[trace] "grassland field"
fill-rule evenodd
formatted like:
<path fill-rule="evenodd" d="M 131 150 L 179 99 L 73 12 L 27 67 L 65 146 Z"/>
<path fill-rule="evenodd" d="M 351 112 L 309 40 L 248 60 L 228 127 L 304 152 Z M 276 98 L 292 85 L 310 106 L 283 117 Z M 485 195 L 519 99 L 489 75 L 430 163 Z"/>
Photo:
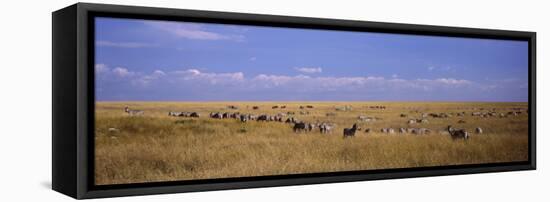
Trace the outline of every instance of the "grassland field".
<path fill-rule="evenodd" d="M 522 113 L 516 116 L 482 118 L 471 116 L 471 112 L 493 110 L 499 113 L 508 113 L 513 108 L 527 108 L 527 103 L 477 103 L 471 102 L 455 103 L 433 102 L 96 102 L 95 139 L 95 183 L 99 185 L 218 178 L 309 173 L 453 165 L 524 161 L 528 160 L 528 114 Z M 274 115 L 294 111 L 294 117 L 307 122 L 329 122 L 337 125 L 331 134 L 322 134 L 317 130 L 307 133 L 294 133 L 291 124 L 251 121 L 244 123 L 234 119 L 213 119 L 208 117 L 209 112 L 233 112 Z M 432 133 L 427 135 L 395 134 L 385 134 L 378 132 L 382 128 L 396 128 L 421 127 L 431 129 Z M 430 123 L 406 124 L 409 118 L 421 118 L 421 113 L 452 113 L 467 112 L 465 117 L 427 118 Z M 445 130 L 448 125 L 458 128 L 463 128 L 470 132 L 471 138 L 466 141 L 453 141 Z M 355 122 L 363 129 L 370 128 L 374 132 L 368 133 L 359 130 L 354 138 L 342 138 L 342 129 L 351 127 Z M 170 117 L 166 114 L 170 111 L 200 112 L 201 118 Z M 125 106 L 144 111 L 142 116 L 131 116 L 123 111 Z M 360 115 L 373 116 L 381 119 L 373 122 L 361 122 L 356 118 Z M 352 106 L 351 111 L 336 111 L 335 107 Z M 475 127 L 483 128 L 483 134 L 474 134 Z M 275 105 L 286 105 L 285 109 L 271 109 Z M 367 106 L 386 106 L 386 109 L 372 109 Z M 313 105 L 313 109 L 298 109 L 307 105 Z M 226 108 L 230 105 L 238 106 L 237 110 Z M 301 115 L 299 111 L 309 111 L 308 115 Z M 251 106 L 259 106 L 259 110 L 253 110 Z M 336 116 L 326 116 L 330 112 Z M 407 114 L 406 119 L 399 114 Z M 467 122 L 459 124 L 459 119 Z"/>

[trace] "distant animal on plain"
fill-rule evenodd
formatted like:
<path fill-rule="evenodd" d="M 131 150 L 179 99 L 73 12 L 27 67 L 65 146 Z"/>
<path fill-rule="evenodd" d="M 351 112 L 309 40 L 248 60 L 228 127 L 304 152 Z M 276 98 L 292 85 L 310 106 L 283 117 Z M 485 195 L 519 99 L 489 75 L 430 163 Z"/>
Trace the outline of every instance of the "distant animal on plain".
<path fill-rule="evenodd" d="M 310 123 L 306 124 L 306 129 L 307 131 L 311 131 L 315 128 L 315 124 L 313 123 Z"/>
<path fill-rule="evenodd" d="M 127 105 L 124 109 L 124 111 L 128 114 L 132 116 L 137 116 L 142 115 L 145 113 L 141 110 L 131 110 Z"/>
<path fill-rule="evenodd" d="M 447 130 L 451 136 L 452 139 L 455 140 L 462 139 L 466 140 L 470 137 L 469 136 L 468 132 L 464 129 L 454 129 L 450 124 L 447 128 Z"/>
<path fill-rule="evenodd" d="M 319 128 L 321 133 L 323 134 L 330 133 L 332 130 L 334 126 L 330 124 L 326 123 L 321 123 L 320 125 L 319 123 Z"/>
<path fill-rule="evenodd" d="M 344 138 L 349 137 L 354 137 L 357 130 L 359 130 L 361 129 L 357 127 L 357 124 L 352 124 L 354 125 L 350 128 L 344 128 L 343 131 L 343 136 Z"/>
<path fill-rule="evenodd" d="M 305 131 L 306 129 L 306 124 L 303 122 L 298 122 L 300 123 L 295 123 L 293 127 L 294 132 L 296 133 L 301 131 Z"/>
<path fill-rule="evenodd" d="M 483 129 L 479 127 L 478 126 L 475 130 L 477 134 L 482 134 L 483 133 Z"/>

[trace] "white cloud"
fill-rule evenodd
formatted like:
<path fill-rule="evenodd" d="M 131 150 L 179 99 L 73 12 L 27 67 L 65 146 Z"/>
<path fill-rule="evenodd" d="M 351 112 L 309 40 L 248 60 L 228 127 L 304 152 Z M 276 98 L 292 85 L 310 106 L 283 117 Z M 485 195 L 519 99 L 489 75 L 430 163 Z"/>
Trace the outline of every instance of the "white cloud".
<path fill-rule="evenodd" d="M 165 31 L 177 37 L 196 40 L 226 40 L 243 41 L 245 36 L 239 35 L 227 35 L 205 30 L 203 28 L 200 24 L 192 23 L 176 22 L 154 21 L 146 21 L 145 24 L 157 29 Z"/>
<path fill-rule="evenodd" d="M 139 84 L 143 86 L 146 86 L 150 84 L 150 83 L 163 77 L 166 76 L 166 73 L 160 70 L 156 70 L 152 73 L 147 75 L 143 75 L 139 74 L 140 75 L 135 78 L 133 78 L 132 83 L 135 84 Z"/>
<path fill-rule="evenodd" d="M 395 74 L 390 78 L 372 76 L 332 77 L 327 77 L 303 75 L 278 75 L 262 74 L 246 77 L 243 72 L 226 72 L 222 73 L 204 72 L 195 68 L 186 69 L 177 71 L 165 72 L 161 70 L 156 70 L 150 73 L 137 72 L 133 72 L 123 67 L 116 67 L 109 71 L 106 65 L 102 64 L 97 64 L 96 69 L 107 72 L 104 76 L 118 81 L 140 86 L 153 86 L 158 85 L 159 88 L 178 88 L 182 86 L 194 86 L 194 88 L 212 91 L 218 90 L 230 92 L 230 89 L 252 93 L 261 92 L 271 92 L 306 93 L 318 92 L 359 93 L 366 93 L 365 95 L 372 93 L 390 94 L 393 93 L 431 92 L 435 90 L 468 89 L 488 90 L 489 87 L 464 79 L 448 78 L 424 79 L 406 79 L 398 78 Z"/>
<path fill-rule="evenodd" d="M 473 82 L 466 80 L 450 78 L 440 78 L 435 80 L 436 81 L 444 84 L 459 85 L 465 85 L 470 84 Z"/>
<path fill-rule="evenodd" d="M 107 65 L 103 64 L 95 64 L 95 72 L 98 74 L 100 74 L 108 72 L 110 70 Z"/>
<path fill-rule="evenodd" d="M 116 76 L 123 77 L 131 76 L 135 73 L 129 71 L 128 69 L 121 67 L 117 67 L 112 70 L 112 71 Z"/>
<path fill-rule="evenodd" d="M 135 42 L 116 42 L 100 40 L 101 41 L 97 41 L 96 44 L 98 46 L 108 47 L 127 48 L 138 48 L 151 47 L 158 46 L 154 44 L 143 43 Z"/>
<path fill-rule="evenodd" d="M 228 73 L 204 73 L 197 69 L 189 69 L 185 70 L 172 72 L 176 74 L 176 78 L 182 79 L 186 81 L 192 80 L 195 81 L 205 81 L 211 84 L 224 84 L 242 81 L 244 81 L 244 75 L 242 72 Z"/>
<path fill-rule="evenodd" d="M 163 76 L 167 74 L 160 70 L 155 70 L 153 73 L 154 76 Z"/>
<path fill-rule="evenodd" d="M 322 68 L 318 67 L 296 67 L 295 70 L 299 71 L 299 72 L 311 74 L 314 73 L 320 73 L 322 72 Z"/>

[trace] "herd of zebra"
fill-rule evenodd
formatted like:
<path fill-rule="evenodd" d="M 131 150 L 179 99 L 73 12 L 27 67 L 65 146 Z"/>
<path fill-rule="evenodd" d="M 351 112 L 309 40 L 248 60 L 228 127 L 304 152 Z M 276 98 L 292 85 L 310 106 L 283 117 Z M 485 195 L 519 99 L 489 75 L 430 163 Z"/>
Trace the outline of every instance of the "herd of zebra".
<path fill-rule="evenodd" d="M 337 124 L 326 122 L 322 122 L 310 123 L 302 121 L 290 116 L 294 114 L 293 112 L 279 113 L 276 115 L 270 115 L 264 114 L 260 115 L 248 114 L 242 114 L 238 112 L 211 112 L 208 117 L 215 119 L 233 119 L 238 120 L 243 123 L 250 121 L 269 122 L 279 122 L 293 125 L 292 128 L 295 133 L 307 132 L 311 132 L 315 129 L 318 129 L 320 133 L 325 134 L 331 133 Z M 381 128 L 379 133 L 392 134 L 398 133 L 403 134 L 414 134 L 416 135 L 431 134 L 432 130 L 425 128 L 418 128 L 410 127 L 397 129 L 391 128 Z M 454 115 L 450 113 L 422 113 L 420 119 L 409 119 L 406 124 L 428 123 L 427 117 L 438 118 L 448 118 Z M 520 110 L 515 110 L 507 113 L 497 113 L 493 111 L 483 112 L 472 112 L 470 116 L 487 117 L 498 117 L 517 116 L 523 112 Z M 453 140 L 462 139 L 467 140 L 470 135 L 465 129 L 456 129 L 449 125 L 446 131 Z M 200 118 L 199 112 L 177 112 L 169 111 L 168 116 L 181 117 Z M 356 132 L 361 130 L 355 122 L 351 128 L 343 128 L 343 138 L 355 136 Z M 141 110 L 131 110 L 127 105 L 123 110 L 130 115 L 142 115 L 145 113 Z M 381 119 L 376 117 L 358 116 L 359 121 L 373 121 Z M 475 134 L 482 134 L 484 130 L 478 126 L 475 130 Z M 341 108 L 335 108 L 338 110 L 351 110 L 351 106 L 346 106 Z M 463 117 L 467 114 L 464 112 L 459 112 L 455 114 L 458 117 Z M 386 106 L 371 106 L 371 108 L 378 109 L 386 109 Z M 370 133 L 374 131 L 367 127 L 363 132 Z M 309 108 L 314 108 L 310 105 L 305 106 L 300 106 L 300 109 Z M 408 114 L 400 114 L 400 118 L 407 118 Z M 230 109 L 239 109 L 235 106 L 229 106 Z M 466 123 L 461 118 L 457 123 Z M 253 109 L 258 109 L 258 106 L 253 106 Z M 287 106 L 279 106 L 283 109 Z"/>

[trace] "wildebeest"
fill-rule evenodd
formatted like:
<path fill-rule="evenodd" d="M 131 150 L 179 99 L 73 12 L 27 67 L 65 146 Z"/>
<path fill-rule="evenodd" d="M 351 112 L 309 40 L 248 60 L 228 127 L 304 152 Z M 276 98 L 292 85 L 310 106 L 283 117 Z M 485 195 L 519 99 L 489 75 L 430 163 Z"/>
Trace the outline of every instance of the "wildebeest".
<path fill-rule="evenodd" d="M 343 138 L 349 137 L 353 137 L 355 136 L 355 132 L 358 130 L 360 130 L 360 128 L 358 128 L 356 123 L 350 128 L 344 128 L 343 131 Z"/>
<path fill-rule="evenodd" d="M 284 109 L 286 108 L 286 105 L 284 105 L 279 108 Z"/>
<path fill-rule="evenodd" d="M 295 123 L 293 127 L 294 132 L 305 131 L 306 129 L 306 124 L 303 122 L 297 122 L 299 123 Z"/>
<path fill-rule="evenodd" d="M 132 110 L 128 108 L 130 107 L 126 106 L 124 109 L 125 112 L 130 115 L 135 116 L 139 115 L 143 115 L 145 113 L 141 110 Z"/>
<path fill-rule="evenodd" d="M 238 107 L 233 105 L 230 105 L 226 107 L 229 109 L 238 109 Z"/>
<path fill-rule="evenodd" d="M 258 110 L 260 108 L 257 106 L 253 106 L 253 110 Z"/>
<path fill-rule="evenodd" d="M 222 114 L 222 117 L 223 119 L 230 118 L 230 114 L 227 112 L 226 112 Z"/>
<path fill-rule="evenodd" d="M 306 108 L 315 108 L 311 105 L 307 105 Z"/>
<path fill-rule="evenodd" d="M 469 137 L 469 135 L 467 131 L 463 129 L 454 129 L 450 124 L 447 128 L 447 130 L 451 136 L 451 137 L 453 140 L 462 139 L 467 140 Z"/>
<path fill-rule="evenodd" d="M 280 107 L 278 106 L 272 106 L 272 109 L 276 109 Z"/>
<path fill-rule="evenodd" d="M 369 129 L 368 127 L 366 130 L 365 128 L 365 133 L 370 133 L 371 131 L 370 127 Z"/>
<path fill-rule="evenodd" d="M 200 117 L 200 114 L 196 112 L 192 112 L 189 116 L 189 117 L 198 118 Z"/>
<path fill-rule="evenodd" d="M 400 117 L 404 118 L 408 116 L 405 114 L 400 114 Z"/>
<path fill-rule="evenodd" d="M 257 119 L 255 120 L 260 121 L 269 121 L 269 116 L 264 114 L 265 115 L 259 115 Z"/>
<path fill-rule="evenodd" d="M 467 122 L 463 120 L 459 120 L 458 123 L 461 124 L 465 123 Z"/>
<path fill-rule="evenodd" d="M 370 109 L 386 109 L 386 107 L 384 106 L 369 106 Z"/>

